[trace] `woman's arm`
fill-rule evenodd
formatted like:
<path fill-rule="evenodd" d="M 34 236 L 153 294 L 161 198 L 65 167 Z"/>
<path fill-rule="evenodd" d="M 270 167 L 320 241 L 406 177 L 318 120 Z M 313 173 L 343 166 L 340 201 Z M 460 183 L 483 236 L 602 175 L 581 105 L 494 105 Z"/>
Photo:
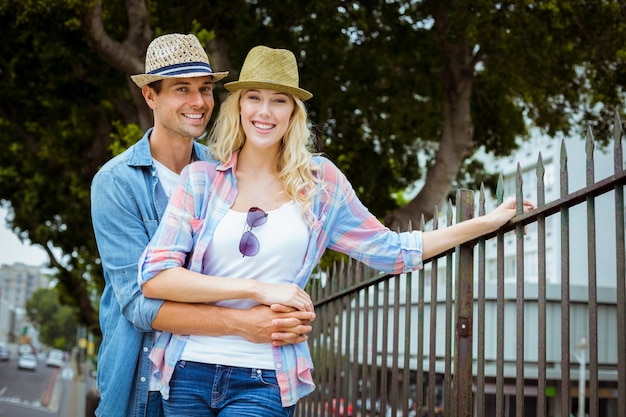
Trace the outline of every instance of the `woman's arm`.
<path fill-rule="evenodd" d="M 424 232 L 422 237 L 423 241 L 423 260 L 427 259 L 437 255 L 455 247 L 456 246 L 497 230 L 517 214 L 517 206 L 515 198 L 509 198 L 488 214 L 454 224 L 444 228 Z M 523 203 L 523 212 L 530 211 L 536 207 L 530 202 L 525 200 Z"/>
<path fill-rule="evenodd" d="M 309 295 L 301 288 L 294 284 L 276 284 L 264 283 L 256 280 L 210 276 L 191 271 L 181 266 L 164 270 L 142 284 L 142 291 L 146 297 L 189 303 L 204 303 L 236 299 L 253 299 L 264 305 L 279 304 L 289 306 L 301 311 L 313 311 L 313 304 Z"/>

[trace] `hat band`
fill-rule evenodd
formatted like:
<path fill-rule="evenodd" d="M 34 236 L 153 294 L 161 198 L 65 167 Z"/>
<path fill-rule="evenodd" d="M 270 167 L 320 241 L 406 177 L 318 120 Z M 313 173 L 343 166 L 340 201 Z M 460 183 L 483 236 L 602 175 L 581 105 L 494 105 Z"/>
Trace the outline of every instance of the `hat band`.
<path fill-rule="evenodd" d="M 188 74 L 194 74 L 201 73 L 214 74 L 209 64 L 202 62 L 186 62 L 188 63 L 183 63 L 171 65 L 154 70 L 147 73 L 151 75 L 174 76 L 178 76 Z"/>

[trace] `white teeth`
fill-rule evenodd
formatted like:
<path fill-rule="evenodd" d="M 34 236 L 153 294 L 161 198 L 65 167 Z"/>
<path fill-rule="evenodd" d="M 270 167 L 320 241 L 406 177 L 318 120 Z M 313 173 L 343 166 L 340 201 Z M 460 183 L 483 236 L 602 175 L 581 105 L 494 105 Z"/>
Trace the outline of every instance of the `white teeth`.
<path fill-rule="evenodd" d="M 265 124 L 256 122 L 255 124 L 254 122 L 254 126 L 259 129 L 265 130 L 269 130 L 273 128 L 273 124 Z"/>
<path fill-rule="evenodd" d="M 186 117 L 194 119 L 200 119 L 202 118 L 202 114 L 184 114 Z"/>

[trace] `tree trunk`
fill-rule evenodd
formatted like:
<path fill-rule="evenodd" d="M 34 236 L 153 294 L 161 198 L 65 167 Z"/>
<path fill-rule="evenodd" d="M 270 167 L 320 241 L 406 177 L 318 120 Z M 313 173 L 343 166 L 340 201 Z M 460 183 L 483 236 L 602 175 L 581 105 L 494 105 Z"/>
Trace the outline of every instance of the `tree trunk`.
<path fill-rule="evenodd" d="M 442 134 L 435 162 L 428 171 L 424 185 L 415 198 L 403 207 L 396 210 L 386 217 L 384 223 L 393 230 L 407 230 L 411 224 L 412 229 L 420 228 L 422 217 L 426 222 L 436 215 L 435 209 L 442 206 L 456 177 L 465 159 L 470 156 L 473 148 L 472 144 L 474 128 L 471 116 L 471 95 L 473 79 L 474 64 L 469 46 L 464 40 L 454 45 L 446 42 L 445 35 L 447 20 L 442 10 L 436 10 L 432 13 L 435 17 L 435 29 L 442 39 L 441 48 L 443 61 L 442 84 L 444 89 L 443 118 L 444 122 Z"/>
<path fill-rule="evenodd" d="M 101 0 L 94 0 L 91 7 L 87 12 L 83 19 L 86 30 L 87 36 L 93 47 L 103 60 L 126 75 L 131 93 L 137 112 L 136 118 L 142 130 L 147 129 L 153 125 L 152 114 L 143 97 L 140 89 L 135 86 L 130 79 L 130 75 L 143 73 L 145 69 L 145 51 L 153 37 L 153 31 L 149 25 L 149 17 L 145 0 L 128 0 L 126 3 L 129 25 L 127 38 L 121 43 L 111 38 L 104 27 L 102 20 Z"/>

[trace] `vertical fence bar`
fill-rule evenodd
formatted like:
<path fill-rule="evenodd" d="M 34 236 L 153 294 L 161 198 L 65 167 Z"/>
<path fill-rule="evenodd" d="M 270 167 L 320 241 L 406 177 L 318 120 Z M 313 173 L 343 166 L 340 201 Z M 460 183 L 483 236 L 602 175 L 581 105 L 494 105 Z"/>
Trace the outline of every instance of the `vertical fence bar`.
<path fill-rule="evenodd" d="M 587 254 L 588 296 L 588 315 L 589 333 L 587 346 L 589 350 L 589 417 L 598 417 L 599 412 L 598 395 L 598 330 L 597 326 L 598 320 L 597 286 L 596 259 L 595 196 L 589 194 L 586 199 L 587 219 Z M 595 174 L 594 161 L 594 139 L 591 129 L 589 127 L 586 140 L 586 185 L 591 187 L 594 183 Z M 584 398 L 583 393 L 579 393 L 579 398 L 583 398 L 584 403 Z M 584 409 L 582 413 L 579 411 L 579 416 L 584 416 Z M 585 387 L 584 383 L 580 383 L 580 387 Z"/>
<path fill-rule="evenodd" d="M 569 417 L 571 413 L 570 386 L 570 298 L 569 290 L 570 286 L 569 253 L 569 229 L 570 225 L 569 218 L 569 207 L 564 205 L 560 207 L 561 229 L 561 417 Z M 560 173 L 560 193 L 562 199 L 568 195 L 568 183 L 567 156 L 564 140 L 561 144 Z"/>
<path fill-rule="evenodd" d="M 350 410 L 355 410 L 357 394 L 355 390 L 358 385 L 360 365 L 359 364 L 359 350 L 365 340 L 361 337 L 362 327 L 361 329 L 362 315 L 360 301 L 360 291 L 351 293 L 347 309 L 347 314 L 352 315 L 352 325 L 354 329 L 354 337 L 350 337 L 350 334 L 347 335 L 348 340 L 353 340 L 353 345 L 351 355 L 348 359 L 350 364 L 351 373 L 350 378 L 350 388 L 348 391 L 349 395 L 346 399 L 346 407 Z M 353 277 L 360 277 L 361 268 L 360 263 L 355 263 Z M 351 310 L 350 304 L 355 305 Z"/>
<path fill-rule="evenodd" d="M 425 272 L 423 269 L 419 271 L 420 278 L 418 282 L 417 324 L 417 343 L 416 356 L 417 360 L 416 367 L 416 406 L 420 413 L 424 406 L 424 371 L 423 367 L 424 355 L 424 302 Z M 421 230 L 424 230 L 424 222 L 422 217 Z"/>
<path fill-rule="evenodd" d="M 497 235 L 497 256 L 496 254 L 497 265 L 497 335 L 496 374 L 496 417 L 505 417 L 504 390 L 504 350 L 505 332 L 504 305 L 505 301 L 504 296 L 504 232 L 498 230 Z M 500 174 L 496 190 L 496 194 L 497 204 L 501 204 L 503 200 L 504 189 L 502 176 Z"/>
<path fill-rule="evenodd" d="M 471 417 L 472 413 L 472 359 L 473 313 L 473 253 L 472 242 L 457 246 L 458 259 L 457 272 L 456 323 L 455 387 L 456 410 L 457 416 Z M 474 193 L 468 190 L 458 190 L 457 195 L 457 222 L 461 222 L 472 218 L 474 210 Z"/>
<path fill-rule="evenodd" d="M 405 330 L 404 349 L 403 362 L 403 397 L 405 400 L 405 406 L 403 410 L 403 415 L 409 415 L 409 409 L 410 391 L 411 373 L 410 371 L 411 343 L 410 343 L 413 338 L 411 322 L 412 298 L 412 292 L 413 272 L 409 272 L 407 275 L 405 290 L 405 312 L 404 316 L 405 324 L 404 326 Z"/>
<path fill-rule="evenodd" d="M 363 360 L 361 368 L 361 409 L 366 410 L 368 402 L 372 397 L 370 379 L 368 371 L 372 365 L 372 359 L 370 359 L 370 352 L 372 352 L 372 358 L 375 347 L 369 344 L 370 338 L 370 298 L 369 296 L 371 287 L 366 287 L 363 291 L 363 341 L 362 354 Z"/>
<path fill-rule="evenodd" d="M 546 218 L 545 214 L 540 214 L 537 219 L 537 235 L 538 269 L 537 273 L 538 279 L 538 358 L 537 416 L 547 417 L 546 390 L 546 370 L 547 344 L 546 340 L 547 334 L 546 326 L 547 320 L 546 307 L 547 309 L 546 286 Z M 542 209 L 545 205 L 545 183 L 544 181 L 545 169 L 541 153 L 539 153 L 538 158 L 536 174 L 537 178 L 537 208 Z"/>
<path fill-rule="evenodd" d="M 618 387 L 618 417 L 626 417 L 626 349 L 622 348 L 626 345 L 626 271 L 625 226 L 624 215 L 625 211 L 624 202 L 624 185 L 616 184 L 614 189 L 615 197 L 616 251 L 616 291 L 617 295 L 616 299 L 617 307 L 617 351 L 618 373 L 617 381 Z M 614 136 L 614 174 L 616 177 L 624 172 L 623 161 L 622 140 L 623 132 L 622 125 L 618 112 L 616 112 L 613 136 Z"/>
<path fill-rule="evenodd" d="M 320 318 L 320 339 L 319 354 L 320 358 L 319 362 L 322 374 L 320 379 L 319 402 L 319 406 L 322 407 L 327 403 L 329 394 L 333 388 L 331 374 L 332 370 L 330 358 L 333 354 L 329 351 L 332 349 L 330 341 L 331 336 L 329 327 L 331 326 L 330 319 L 332 316 L 332 304 L 329 303 L 323 307 L 322 315 Z M 318 321 L 317 319 L 314 323 Z"/>
<path fill-rule="evenodd" d="M 524 269 L 524 224 L 518 223 L 515 230 L 516 238 L 516 320 L 517 324 L 516 341 L 516 417 L 524 417 L 524 362 L 525 358 L 524 351 L 524 345 L 525 341 L 524 334 L 525 293 L 524 288 L 525 284 Z M 523 183 L 520 165 L 518 163 L 517 170 L 516 191 L 517 211 L 517 215 L 521 215 L 523 211 Z"/>
<path fill-rule="evenodd" d="M 485 342 L 486 320 L 485 316 L 486 300 L 485 266 L 486 250 L 486 246 L 485 239 L 483 238 L 478 240 L 478 299 L 477 297 L 478 308 L 477 317 L 478 315 L 477 336 L 477 366 L 476 389 L 476 414 L 480 416 L 485 416 Z M 485 216 L 485 194 L 484 185 L 481 183 L 479 198 L 478 216 Z"/>
<path fill-rule="evenodd" d="M 320 376 L 318 384 L 320 388 L 316 391 L 317 397 L 318 407 L 320 410 L 326 395 L 323 388 L 328 384 L 328 375 L 329 371 L 327 362 L 329 345 L 328 347 L 326 325 L 328 314 L 330 307 L 329 305 L 323 305 L 317 313 L 320 317 L 314 321 L 314 325 L 318 328 L 318 341 L 316 357 L 320 372 Z"/>
<path fill-rule="evenodd" d="M 333 407 L 334 401 L 335 415 L 339 417 L 340 403 L 340 399 L 345 397 L 346 393 L 347 383 L 346 385 L 347 376 L 344 371 L 346 358 L 346 354 L 349 350 L 349 339 L 344 336 L 350 332 L 349 323 L 349 316 L 345 315 L 348 304 L 348 297 L 340 297 L 334 303 L 336 306 L 336 325 L 335 329 L 336 341 L 336 348 L 334 356 L 335 378 L 335 385 L 336 389 L 332 395 L 329 407 Z M 338 291 L 342 291 L 345 287 L 345 285 L 352 260 L 349 259 L 346 266 L 344 263 L 338 282 L 339 286 Z"/>
<path fill-rule="evenodd" d="M 453 282 L 454 278 L 453 269 L 453 256 L 451 252 L 446 255 L 446 289 L 445 312 L 445 346 L 444 369 L 444 412 L 446 417 L 450 417 L 455 416 L 455 405 L 452 400 L 453 387 L 452 374 L 452 355 L 453 343 L 452 339 L 453 325 L 452 313 L 453 305 Z M 452 224 L 453 214 L 452 203 L 449 199 L 446 217 L 448 226 Z"/>
<path fill-rule="evenodd" d="M 400 304 L 400 295 L 401 291 L 400 286 L 400 276 L 396 275 L 394 278 L 393 297 L 393 339 L 392 366 L 391 371 L 390 396 L 391 411 L 393 415 L 397 415 L 398 406 L 400 399 L 398 389 L 398 381 L 400 381 L 398 368 L 399 342 Z"/>
<path fill-rule="evenodd" d="M 378 283 L 373 287 L 372 298 L 373 307 L 372 316 L 372 364 L 370 372 L 371 390 L 371 406 L 373 411 L 375 408 L 375 401 L 381 398 L 380 397 L 378 379 L 379 368 L 378 363 L 378 354 L 379 350 L 378 346 L 379 330 L 380 299 L 380 283 Z"/>
<path fill-rule="evenodd" d="M 327 321 L 328 341 L 328 347 L 326 351 L 328 367 L 329 370 L 327 383 L 328 391 L 324 390 L 324 406 L 328 411 L 329 415 L 333 415 L 331 405 L 332 401 L 332 397 L 337 391 L 336 367 L 337 359 L 337 344 L 336 335 L 337 323 L 336 319 L 338 312 L 337 300 L 334 300 L 329 303 L 329 307 Z M 326 295 L 328 297 L 339 291 L 338 277 L 339 273 L 337 268 L 334 268 L 332 278 L 328 287 L 328 291 Z"/>
<path fill-rule="evenodd" d="M 434 417 L 436 404 L 436 390 L 435 392 L 437 378 L 436 375 L 436 347 L 437 313 L 437 298 L 438 276 L 438 262 L 439 258 L 435 257 L 431 263 L 431 280 L 430 287 L 431 291 L 430 295 L 429 312 L 430 316 L 429 329 L 429 361 L 428 384 L 428 399 L 427 403 L 428 409 L 428 417 Z M 437 215 L 438 211 L 436 206 L 435 211 L 435 215 L 433 219 L 433 231 L 439 228 Z"/>
<path fill-rule="evenodd" d="M 343 390 L 344 383 L 342 381 L 341 363 L 343 362 L 343 332 L 344 322 L 343 313 L 344 302 L 343 298 L 337 298 L 332 302 L 334 313 L 331 317 L 333 321 L 331 326 L 332 336 L 331 352 L 333 376 L 333 389 L 330 393 L 328 401 L 328 407 L 332 416 L 338 416 L 339 404 L 335 403 L 333 408 L 333 401 L 338 402 Z M 339 274 L 335 275 L 335 279 L 336 285 L 333 294 L 338 293 L 341 289 L 346 266 L 344 261 L 342 262 Z"/>
<path fill-rule="evenodd" d="M 382 328 L 382 346 L 381 357 L 380 380 L 381 378 L 380 395 L 381 411 L 386 412 L 389 400 L 388 395 L 389 395 L 388 380 L 388 365 L 387 361 L 388 359 L 389 321 L 389 303 L 390 283 L 388 279 L 383 282 L 383 314 L 384 322 Z"/>

